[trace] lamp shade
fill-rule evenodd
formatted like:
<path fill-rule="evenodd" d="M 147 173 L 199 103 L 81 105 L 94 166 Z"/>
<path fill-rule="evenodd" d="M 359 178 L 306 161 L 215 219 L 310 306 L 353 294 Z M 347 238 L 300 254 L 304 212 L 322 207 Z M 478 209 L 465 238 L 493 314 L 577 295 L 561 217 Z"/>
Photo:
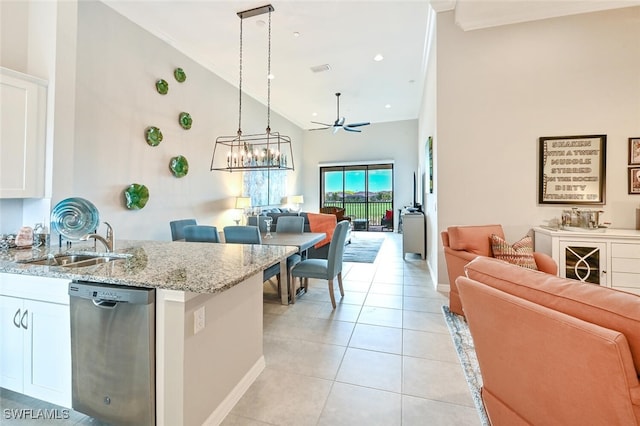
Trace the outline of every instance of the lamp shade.
<path fill-rule="evenodd" d="M 249 197 L 236 197 L 235 208 L 238 209 L 250 208 L 251 206 L 251 198 Z"/>
<path fill-rule="evenodd" d="M 300 204 L 304 203 L 303 195 L 292 195 L 294 196 L 289 196 L 287 200 L 289 204 Z"/>

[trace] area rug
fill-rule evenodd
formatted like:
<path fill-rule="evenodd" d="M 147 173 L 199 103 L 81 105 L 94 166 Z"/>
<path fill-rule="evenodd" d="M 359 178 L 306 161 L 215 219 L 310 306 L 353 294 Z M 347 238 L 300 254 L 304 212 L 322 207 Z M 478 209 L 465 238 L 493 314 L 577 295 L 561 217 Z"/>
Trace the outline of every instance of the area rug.
<path fill-rule="evenodd" d="M 384 240 L 384 237 L 360 237 L 352 236 L 350 244 L 346 245 L 343 257 L 343 261 L 347 262 L 368 263 L 374 263 L 380 248 Z"/>
<path fill-rule="evenodd" d="M 481 397 L 482 379 L 474 347 L 474 345 L 467 323 L 462 316 L 452 313 L 447 306 L 442 306 L 442 310 L 457 353 L 475 405 L 482 424 L 488 426 L 490 425 Z"/>

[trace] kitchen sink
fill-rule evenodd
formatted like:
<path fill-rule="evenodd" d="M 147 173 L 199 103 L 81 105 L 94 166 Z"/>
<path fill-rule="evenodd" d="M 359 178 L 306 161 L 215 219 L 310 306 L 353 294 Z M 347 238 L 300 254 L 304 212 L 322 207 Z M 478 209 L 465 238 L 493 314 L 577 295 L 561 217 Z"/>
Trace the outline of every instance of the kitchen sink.
<path fill-rule="evenodd" d="M 102 254 L 65 254 L 56 256 L 45 258 L 22 261 L 21 263 L 36 265 L 56 266 L 67 267 L 82 267 L 96 265 L 123 259 L 125 259 L 129 256 Z"/>

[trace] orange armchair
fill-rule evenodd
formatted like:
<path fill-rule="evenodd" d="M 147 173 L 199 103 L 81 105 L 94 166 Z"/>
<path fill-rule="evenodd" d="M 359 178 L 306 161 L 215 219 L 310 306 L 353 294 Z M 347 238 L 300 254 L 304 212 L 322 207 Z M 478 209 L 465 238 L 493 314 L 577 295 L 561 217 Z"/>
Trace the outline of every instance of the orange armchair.
<path fill-rule="evenodd" d="M 490 236 L 494 234 L 504 239 L 504 232 L 501 225 L 484 225 L 480 226 L 459 226 L 449 227 L 446 231 L 440 232 L 444 248 L 450 287 L 449 300 L 449 310 L 457 314 L 463 315 L 462 305 L 455 281 L 459 276 L 465 276 L 464 267 L 472 260 L 479 256 L 493 257 L 490 240 Z M 545 253 L 533 252 L 538 270 L 557 276 L 557 263 Z"/>

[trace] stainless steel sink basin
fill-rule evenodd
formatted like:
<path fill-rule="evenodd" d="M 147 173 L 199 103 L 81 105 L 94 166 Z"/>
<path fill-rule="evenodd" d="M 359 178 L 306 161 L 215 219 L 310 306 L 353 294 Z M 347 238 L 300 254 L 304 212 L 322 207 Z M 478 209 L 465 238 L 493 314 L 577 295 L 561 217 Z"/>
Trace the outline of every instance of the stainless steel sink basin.
<path fill-rule="evenodd" d="M 91 254 L 67 254 L 41 259 L 28 260 L 20 262 L 35 265 L 59 266 L 63 267 L 80 267 L 96 265 L 119 260 L 126 259 L 128 256 L 123 256 Z"/>

